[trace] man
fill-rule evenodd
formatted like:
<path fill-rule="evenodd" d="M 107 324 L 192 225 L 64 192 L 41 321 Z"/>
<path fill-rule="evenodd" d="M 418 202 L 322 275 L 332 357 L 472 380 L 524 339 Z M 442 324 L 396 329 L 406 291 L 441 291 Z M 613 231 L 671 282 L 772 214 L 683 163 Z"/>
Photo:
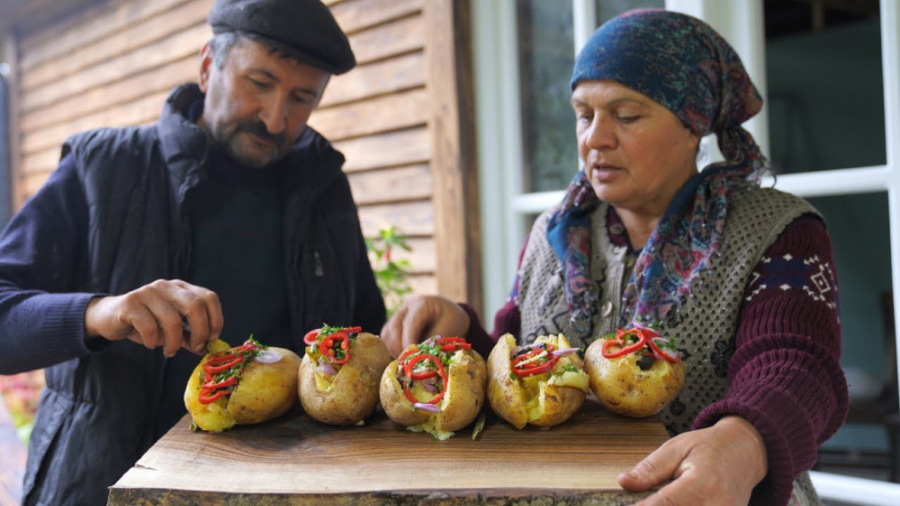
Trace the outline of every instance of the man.
<path fill-rule="evenodd" d="M 107 489 L 185 413 L 182 397 L 189 376 L 207 342 L 220 336 L 236 346 L 252 335 L 265 344 L 302 351 L 304 332 L 322 325 L 358 325 L 376 333 L 384 322 L 385 310 L 370 267 L 349 185 L 341 170 L 343 156 L 306 124 L 331 75 L 346 72 L 356 64 L 348 42 L 326 7 L 317 0 L 216 0 L 208 17 L 215 36 L 202 49 L 198 83 L 176 88 L 167 100 L 160 121 L 154 126 L 90 131 L 72 136 L 63 147 L 63 159 L 44 187 L 17 213 L 0 240 L 0 338 L 6 352 L 0 354 L 0 375 L 46 367 L 47 382 L 31 438 L 24 488 L 25 504 L 106 504 Z"/>

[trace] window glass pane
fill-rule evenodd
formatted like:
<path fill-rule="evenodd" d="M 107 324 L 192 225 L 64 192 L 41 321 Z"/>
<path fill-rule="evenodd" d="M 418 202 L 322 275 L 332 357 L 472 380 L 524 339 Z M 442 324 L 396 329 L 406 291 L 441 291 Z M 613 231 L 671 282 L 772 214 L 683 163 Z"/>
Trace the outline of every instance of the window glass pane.
<path fill-rule="evenodd" d="M 890 343 L 894 338 L 892 326 L 893 316 L 891 296 L 890 233 L 887 193 L 812 198 L 808 199 L 824 216 L 832 241 L 839 286 L 839 303 L 842 333 L 842 352 L 841 365 L 846 374 L 850 390 L 851 412 L 846 425 L 820 450 L 819 470 L 879 479 L 887 479 L 886 457 L 889 447 L 885 430 L 877 417 L 869 414 L 887 410 L 897 397 L 896 390 L 890 391 L 887 382 L 896 386 L 896 368 L 893 349 Z M 854 459 L 866 460 L 866 467 L 854 466 Z"/>
<path fill-rule="evenodd" d="M 518 0 L 518 26 L 522 106 L 524 162 L 524 192 L 556 190 L 564 187 L 578 167 L 574 128 L 574 118 L 569 101 L 568 83 L 574 63 L 574 39 L 571 1 Z"/>
<path fill-rule="evenodd" d="M 517 0 L 522 110 L 522 129 L 524 152 L 524 192 L 528 193 L 563 189 L 578 169 L 578 163 L 573 115 L 570 104 L 569 80 L 574 62 L 574 46 L 572 2 L 567 0 Z M 638 7 L 664 7 L 665 0 L 596 0 L 598 24 L 627 10 Z"/>
<path fill-rule="evenodd" d="M 767 80 L 771 158 L 777 174 L 879 165 L 886 163 L 883 89 L 878 1 L 840 2 L 817 2 L 786 0 L 765 0 Z"/>

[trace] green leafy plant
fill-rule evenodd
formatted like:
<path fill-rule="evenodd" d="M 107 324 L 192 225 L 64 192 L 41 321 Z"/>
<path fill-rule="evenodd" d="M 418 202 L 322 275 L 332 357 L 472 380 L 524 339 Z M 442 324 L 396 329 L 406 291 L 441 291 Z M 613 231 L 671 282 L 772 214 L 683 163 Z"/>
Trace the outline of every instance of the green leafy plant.
<path fill-rule="evenodd" d="M 384 298 L 389 318 L 399 307 L 403 300 L 404 296 L 412 292 L 407 280 L 410 263 L 408 259 L 397 259 L 394 253 L 398 250 L 411 251 L 406 238 L 396 226 L 391 225 L 380 229 L 378 237 L 366 240 L 366 248 L 369 253 L 377 284 L 381 293 Z"/>

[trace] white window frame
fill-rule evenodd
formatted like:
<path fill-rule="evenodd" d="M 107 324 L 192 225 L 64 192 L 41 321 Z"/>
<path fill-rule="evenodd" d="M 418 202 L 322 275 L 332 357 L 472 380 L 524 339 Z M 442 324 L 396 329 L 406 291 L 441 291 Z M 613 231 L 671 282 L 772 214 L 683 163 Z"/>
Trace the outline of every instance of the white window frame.
<path fill-rule="evenodd" d="M 492 315 L 505 303 L 514 278 L 519 252 L 527 233 L 524 227 L 525 216 L 541 212 L 561 200 L 563 191 L 523 193 L 523 161 L 515 0 L 471 1 L 472 11 L 478 152 L 484 276 L 485 321 L 489 326 Z M 873 192 L 887 192 L 889 204 L 891 267 L 895 314 L 900 315 L 900 8 L 897 0 L 880 0 L 880 7 L 886 146 L 886 165 L 783 175 L 778 177 L 776 188 L 805 197 L 848 195 Z M 763 0 L 666 0 L 666 8 L 702 18 L 723 35 L 735 48 L 765 98 L 766 90 Z M 900 505 L 900 485 L 813 471 L 811 476 L 822 498 L 866 505 Z M 575 51 L 583 45 L 594 29 L 596 16 L 593 0 L 573 0 Z M 769 144 L 766 108 L 762 113 L 744 125 L 767 153 Z M 714 141 L 704 138 L 704 147 L 713 159 L 719 156 Z M 897 341 L 898 365 L 900 361 L 900 336 L 898 332 Z"/>

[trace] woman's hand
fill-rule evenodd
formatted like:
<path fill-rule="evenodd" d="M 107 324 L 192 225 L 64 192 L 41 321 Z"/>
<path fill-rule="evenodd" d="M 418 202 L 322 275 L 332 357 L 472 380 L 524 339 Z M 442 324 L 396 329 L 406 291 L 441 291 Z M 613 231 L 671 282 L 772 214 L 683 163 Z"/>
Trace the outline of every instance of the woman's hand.
<path fill-rule="evenodd" d="M 669 440 L 637 465 L 629 472 L 619 475 L 618 480 L 622 487 L 631 491 L 643 491 L 669 480 L 673 480 L 654 494 L 640 502 L 635 506 L 716 505 L 747 505 L 753 489 L 767 474 L 767 455 L 763 439 L 755 428 L 744 419 L 736 416 L 730 416 L 722 419 L 711 427 L 681 434 Z"/>
<path fill-rule="evenodd" d="M 88 304 L 85 311 L 85 339 L 101 337 L 111 341 L 128 339 L 151 349 L 162 346 L 165 356 L 172 357 L 182 346 L 198 354 L 204 354 L 207 342 L 218 338 L 223 328 L 223 315 L 218 297 L 214 292 L 179 280 L 158 280 L 123 295 L 94 298 Z"/>
<path fill-rule="evenodd" d="M 380 336 L 392 356 L 397 357 L 407 346 L 417 343 L 434 335 L 440 335 L 446 337 L 463 337 L 467 334 L 470 324 L 470 319 L 467 313 L 456 303 L 444 297 L 432 295 L 419 295 L 406 300 L 381 330 Z"/>

